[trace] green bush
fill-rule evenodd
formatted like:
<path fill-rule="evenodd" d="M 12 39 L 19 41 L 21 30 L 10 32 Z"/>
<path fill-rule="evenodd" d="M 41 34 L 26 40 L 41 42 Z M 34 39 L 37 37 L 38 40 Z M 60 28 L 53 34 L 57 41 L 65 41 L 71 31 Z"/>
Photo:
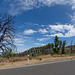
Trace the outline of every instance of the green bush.
<path fill-rule="evenodd" d="M 29 57 L 30 60 L 33 60 L 31 59 L 33 58 Z"/>
<path fill-rule="evenodd" d="M 40 62 L 42 59 L 43 58 L 39 58 Z"/>

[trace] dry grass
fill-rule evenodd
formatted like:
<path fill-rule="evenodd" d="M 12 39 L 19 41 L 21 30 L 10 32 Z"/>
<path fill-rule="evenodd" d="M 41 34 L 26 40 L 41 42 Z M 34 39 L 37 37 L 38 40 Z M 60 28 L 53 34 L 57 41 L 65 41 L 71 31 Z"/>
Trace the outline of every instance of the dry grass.
<path fill-rule="evenodd" d="M 0 57 L 0 63 L 3 62 L 12 62 L 23 61 L 27 60 L 27 56 L 23 56 L 25 57 L 21 57 L 9 58 L 4 58 Z"/>
<path fill-rule="evenodd" d="M 27 56 L 23 56 L 25 57 L 18 57 L 7 59 L 9 58 L 4 58 L 0 57 L 0 68 L 7 68 L 11 67 L 22 66 L 27 65 Z M 71 56 L 65 55 L 67 56 L 63 55 L 62 56 L 60 55 L 56 55 L 52 56 L 48 55 L 43 55 L 45 56 L 38 56 L 37 58 L 30 60 L 30 64 L 34 64 L 43 63 L 54 61 L 61 60 L 71 59 L 75 59 L 75 56 Z M 38 60 L 41 58 L 43 60 Z"/>

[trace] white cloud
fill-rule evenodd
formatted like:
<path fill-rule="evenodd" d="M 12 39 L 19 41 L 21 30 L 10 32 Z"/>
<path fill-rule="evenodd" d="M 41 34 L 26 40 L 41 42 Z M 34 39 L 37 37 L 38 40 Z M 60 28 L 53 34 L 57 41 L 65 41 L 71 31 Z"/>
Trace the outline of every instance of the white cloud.
<path fill-rule="evenodd" d="M 72 9 L 74 9 L 75 7 L 75 0 L 12 0 L 14 1 L 10 0 L 7 0 L 7 2 L 9 1 L 10 6 L 9 4 L 10 8 L 9 13 L 13 14 L 11 15 L 15 15 L 19 14 L 24 11 L 30 10 L 36 8 L 47 6 L 49 7 L 55 5 L 55 4 L 60 5 L 65 5 L 63 4 L 72 5 Z M 5 1 L 6 1 L 6 0 L 5 0 Z"/>
<path fill-rule="evenodd" d="M 46 45 L 47 44 L 35 43 L 34 42 L 35 45 L 42 46 Z"/>
<path fill-rule="evenodd" d="M 27 35 L 33 34 L 38 32 L 42 34 L 46 34 L 46 35 L 44 35 L 48 37 L 52 36 L 56 36 L 56 35 L 60 37 L 71 37 L 75 36 L 75 29 L 74 25 L 68 24 L 63 24 L 65 25 L 61 24 L 58 24 L 54 25 L 49 25 L 49 29 L 45 30 L 47 29 L 40 29 L 37 31 L 32 30 L 32 29 L 26 30 L 25 29 L 24 34 Z M 50 38 L 38 38 L 37 40 L 41 41 L 48 40 Z M 50 31 L 50 35 L 47 34 L 45 33 L 49 33 Z"/>
<path fill-rule="evenodd" d="M 70 15 L 72 23 L 73 22 L 75 22 L 75 11 L 73 15 Z"/>
<path fill-rule="evenodd" d="M 48 33 L 49 32 L 45 29 L 39 29 L 39 32 L 42 34 Z"/>
<path fill-rule="evenodd" d="M 59 31 L 64 32 L 65 30 L 69 30 L 73 28 L 73 25 L 69 24 L 70 25 L 65 24 L 65 25 L 60 24 L 58 25 L 52 25 L 48 26 L 50 27 L 52 31 Z"/>
<path fill-rule="evenodd" d="M 71 14 L 67 13 L 70 18 L 71 18 L 71 21 L 74 25 L 75 23 L 75 12 L 74 10 L 73 14 Z"/>
<path fill-rule="evenodd" d="M 25 39 L 30 37 L 23 36 L 24 39 L 25 37 Z"/>
<path fill-rule="evenodd" d="M 30 29 L 26 30 L 24 32 L 25 35 L 30 35 L 38 32 L 42 34 L 48 33 L 49 32 L 45 29 L 40 29 L 37 31 Z"/>
<path fill-rule="evenodd" d="M 14 40 L 14 44 L 20 46 L 24 46 L 24 43 L 26 40 L 22 38 L 15 38 Z"/>
<path fill-rule="evenodd" d="M 72 9 L 75 10 L 75 0 L 73 0 L 73 4 Z"/>
<path fill-rule="evenodd" d="M 24 43 L 25 39 L 24 41 L 22 38 L 16 38 L 14 39 L 15 43 Z"/>
<path fill-rule="evenodd" d="M 73 10 L 75 10 L 75 3 L 72 7 Z"/>
<path fill-rule="evenodd" d="M 16 44 L 14 45 L 20 46 L 24 46 L 24 44 Z"/>
<path fill-rule="evenodd" d="M 57 35 L 59 37 L 66 37 L 61 33 L 56 33 L 58 34 L 49 35 L 52 36 L 56 36 Z"/>
<path fill-rule="evenodd" d="M 65 25 L 67 24 L 63 25 L 50 25 L 49 28 L 50 26 L 53 32 L 53 29 L 56 33 L 49 35 L 45 35 L 48 36 L 56 36 L 57 35 L 59 37 L 71 37 L 75 36 L 75 29 L 74 25 L 68 24 L 70 25 Z"/>
<path fill-rule="evenodd" d="M 44 36 L 50 37 L 52 35 L 46 35 Z"/>
<path fill-rule="evenodd" d="M 28 30 L 25 30 L 24 33 L 26 35 L 30 35 L 35 33 L 38 32 L 31 29 Z"/>
<path fill-rule="evenodd" d="M 71 37 L 75 36 L 75 28 L 74 28 L 70 30 L 65 34 L 65 37 Z"/>
<path fill-rule="evenodd" d="M 41 38 L 39 39 L 36 40 L 42 41 L 49 40 L 51 38 Z"/>
<path fill-rule="evenodd" d="M 25 25 L 36 25 L 34 26 L 38 25 L 39 25 L 39 24 L 28 22 L 29 23 L 25 23 Z"/>

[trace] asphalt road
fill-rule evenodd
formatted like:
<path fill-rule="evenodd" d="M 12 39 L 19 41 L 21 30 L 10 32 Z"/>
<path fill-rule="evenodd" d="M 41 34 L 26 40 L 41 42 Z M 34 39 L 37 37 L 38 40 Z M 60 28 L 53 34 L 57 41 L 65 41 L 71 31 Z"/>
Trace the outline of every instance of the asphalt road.
<path fill-rule="evenodd" d="M 57 63 L 47 64 L 34 66 L 24 67 L 16 68 L 8 69 L 0 70 L 0 75 L 75 75 L 75 60 L 70 61 L 62 62 Z"/>

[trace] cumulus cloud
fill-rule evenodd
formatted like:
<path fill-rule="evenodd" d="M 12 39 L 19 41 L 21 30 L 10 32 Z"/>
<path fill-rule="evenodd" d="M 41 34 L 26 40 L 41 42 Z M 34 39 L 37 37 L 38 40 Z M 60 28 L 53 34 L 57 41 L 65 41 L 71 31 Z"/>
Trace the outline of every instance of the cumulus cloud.
<path fill-rule="evenodd" d="M 71 37 L 75 36 L 75 29 L 74 25 L 69 25 L 71 24 L 67 25 L 50 25 L 49 27 L 56 32 L 50 35 L 45 35 L 48 36 L 56 36 L 57 35 L 59 37 Z"/>
<path fill-rule="evenodd" d="M 47 35 L 44 35 L 48 37 L 52 36 L 56 36 L 56 35 L 60 37 L 71 37 L 75 36 L 75 26 L 70 24 L 63 24 L 65 25 L 61 24 L 57 24 L 55 25 L 49 25 L 49 28 L 48 26 L 49 29 L 40 29 L 37 31 L 31 29 L 27 30 L 24 31 L 25 36 L 26 35 L 30 35 L 36 33 L 45 34 Z M 48 39 L 50 38 L 39 38 L 36 40 L 43 41 Z M 46 34 L 49 33 L 50 32 L 50 35 Z"/>
<path fill-rule="evenodd" d="M 42 34 L 48 33 L 49 32 L 45 29 L 39 29 L 39 32 Z"/>
<path fill-rule="evenodd" d="M 14 42 L 15 45 L 24 46 L 24 44 L 25 40 L 22 38 L 16 38 L 15 37 Z"/>
<path fill-rule="evenodd" d="M 75 36 L 75 28 L 74 28 L 70 30 L 66 33 L 65 32 L 65 37 L 71 37 Z"/>
<path fill-rule="evenodd" d="M 27 29 L 29 30 L 25 30 L 24 33 L 26 35 L 30 35 L 38 32 L 39 33 L 44 34 L 49 32 L 45 29 L 39 29 L 36 31 L 32 29 Z"/>
<path fill-rule="evenodd" d="M 42 41 L 49 40 L 51 38 L 40 38 L 36 40 Z"/>
<path fill-rule="evenodd" d="M 72 5 L 72 9 L 75 9 L 75 0 L 12 0 L 14 1 L 10 0 L 4 0 L 8 2 L 9 2 L 10 6 L 9 4 L 10 8 L 9 13 L 13 14 L 11 15 L 15 15 L 19 14 L 24 11 L 30 10 L 36 8 L 47 6 L 49 7 L 55 5 L 55 4 L 60 5 L 69 4 L 67 5 Z"/>
<path fill-rule="evenodd" d="M 35 33 L 38 32 L 31 29 L 28 30 L 25 30 L 24 33 L 26 35 L 30 35 Z"/>
<path fill-rule="evenodd" d="M 49 35 L 52 36 L 56 36 L 57 35 L 59 37 L 66 37 L 61 33 L 56 33 L 58 34 Z"/>
<path fill-rule="evenodd" d="M 73 29 L 73 25 L 69 24 L 70 25 L 65 24 L 65 25 L 60 24 L 58 25 L 51 25 L 49 26 L 52 32 L 53 30 L 53 32 L 56 31 L 65 32 L 65 30 L 69 30 Z"/>
<path fill-rule="evenodd" d="M 42 46 L 46 45 L 47 44 L 35 43 L 34 42 L 35 45 Z"/>

